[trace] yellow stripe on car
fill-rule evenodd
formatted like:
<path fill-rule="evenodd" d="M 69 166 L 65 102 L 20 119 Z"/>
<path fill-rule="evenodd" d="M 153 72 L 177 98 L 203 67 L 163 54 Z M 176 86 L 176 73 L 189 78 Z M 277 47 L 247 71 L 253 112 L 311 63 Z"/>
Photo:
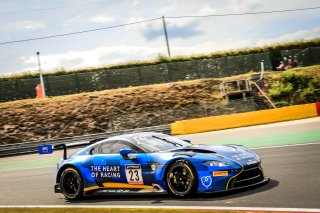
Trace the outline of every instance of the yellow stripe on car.
<path fill-rule="evenodd" d="M 150 189 L 154 188 L 152 186 L 136 184 L 119 183 L 111 182 L 105 182 L 104 184 L 103 182 L 103 187 L 96 186 L 90 187 L 85 188 L 84 191 L 86 192 L 92 190 L 98 189 L 101 188 L 110 189 L 114 188 L 121 189 L 128 189 L 132 188 L 137 189 Z"/>

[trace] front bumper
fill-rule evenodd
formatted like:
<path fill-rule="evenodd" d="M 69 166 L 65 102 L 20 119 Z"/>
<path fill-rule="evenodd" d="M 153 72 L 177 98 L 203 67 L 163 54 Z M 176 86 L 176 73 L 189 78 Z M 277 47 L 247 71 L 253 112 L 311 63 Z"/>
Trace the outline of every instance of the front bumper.
<path fill-rule="evenodd" d="M 251 188 L 265 184 L 269 182 L 270 180 L 270 178 L 269 177 L 265 177 L 262 181 L 252 184 L 240 187 L 223 190 L 215 191 L 203 191 L 199 192 L 199 191 L 197 192 L 201 194 L 214 193 L 222 193 L 227 192 L 236 191 L 244 189 Z"/>
<path fill-rule="evenodd" d="M 262 181 L 252 184 L 243 186 L 242 187 L 238 187 L 226 190 L 227 191 L 238 190 L 242 189 L 256 186 L 265 184 L 270 181 L 270 178 L 269 177 L 265 177 Z"/>

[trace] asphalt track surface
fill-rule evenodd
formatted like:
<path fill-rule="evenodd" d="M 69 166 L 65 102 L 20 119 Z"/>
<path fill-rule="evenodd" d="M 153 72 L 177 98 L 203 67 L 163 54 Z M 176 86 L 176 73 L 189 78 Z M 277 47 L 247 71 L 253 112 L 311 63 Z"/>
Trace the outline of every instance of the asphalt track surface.
<path fill-rule="evenodd" d="M 40 168 L 32 168 L 0 169 L 0 205 L 124 205 L 147 206 L 212 206 L 257 207 L 303 208 L 320 208 L 320 138 L 312 143 L 294 144 L 287 146 L 280 145 L 275 147 L 271 146 L 264 148 L 256 148 L 255 150 L 262 158 L 262 163 L 266 176 L 271 178 L 270 182 L 264 185 L 240 191 L 230 193 L 207 194 L 197 195 L 192 198 L 181 199 L 173 198 L 167 195 L 112 195 L 88 197 L 83 200 L 71 202 L 64 199 L 62 195 L 53 193 L 53 187 L 55 179 L 55 169 L 54 164 L 45 165 Z M 249 135 L 255 134 L 258 135 L 264 134 L 267 138 L 266 129 L 271 132 L 282 131 L 293 132 L 304 129 L 313 130 L 318 129 L 320 132 L 320 124 L 319 120 L 312 121 L 306 120 L 294 124 L 290 123 L 277 125 L 254 127 L 250 127 L 239 132 L 235 131 L 227 137 L 235 138 L 240 138 L 240 135 L 247 131 Z M 213 132 L 187 136 L 197 143 L 212 134 L 218 137 L 221 132 Z M 1 159 L 0 163 L 11 162 L 15 160 L 21 160 L 33 158 L 37 158 L 37 155 L 28 155 Z M 219 137 L 226 137 L 222 135 Z"/>

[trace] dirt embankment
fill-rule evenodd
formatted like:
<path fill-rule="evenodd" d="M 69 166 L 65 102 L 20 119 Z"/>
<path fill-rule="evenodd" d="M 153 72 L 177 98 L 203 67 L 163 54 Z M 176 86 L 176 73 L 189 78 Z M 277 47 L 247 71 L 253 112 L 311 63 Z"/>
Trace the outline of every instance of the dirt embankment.
<path fill-rule="evenodd" d="M 173 83 L 145 86 L 96 92 L 42 99 L 33 99 L 3 103 L 0 104 L 0 144 L 16 143 L 34 140 L 54 138 L 110 131 L 114 130 L 112 126 L 112 120 L 120 116 L 129 121 L 134 123 L 132 117 L 125 115 L 135 115 L 135 118 L 143 115 L 144 117 L 156 116 L 153 114 L 144 114 L 147 112 L 160 112 L 162 119 L 166 117 L 166 110 L 171 110 L 170 114 L 177 114 L 174 112 L 182 112 L 185 106 L 195 106 L 202 102 L 218 103 L 215 105 L 221 107 L 216 109 L 224 110 L 224 105 L 220 103 L 221 99 L 219 92 L 219 83 L 222 81 L 215 79 L 207 79 L 203 80 L 199 80 Z M 224 113 L 232 113 L 233 109 L 229 109 Z M 191 111 L 186 111 L 185 114 L 192 113 Z"/>
<path fill-rule="evenodd" d="M 252 101 L 238 101 L 227 104 L 220 95 L 219 84 L 223 81 L 250 77 L 252 73 L 221 79 L 206 79 L 180 82 L 119 89 L 42 99 L 33 99 L 0 103 L 0 144 L 16 143 L 29 141 L 95 133 L 163 124 L 168 124 L 177 120 L 208 116 L 243 112 L 256 110 Z M 320 82 L 319 77 L 320 65 L 316 66 L 304 67 L 281 72 L 266 72 L 267 79 L 273 82 L 269 94 L 280 107 L 282 102 L 287 105 L 319 101 Z"/>

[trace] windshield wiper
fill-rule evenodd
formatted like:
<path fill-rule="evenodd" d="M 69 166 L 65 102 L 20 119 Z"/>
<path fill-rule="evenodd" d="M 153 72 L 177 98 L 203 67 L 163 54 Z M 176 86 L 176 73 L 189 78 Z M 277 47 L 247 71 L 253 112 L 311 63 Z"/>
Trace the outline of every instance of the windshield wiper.
<path fill-rule="evenodd" d="M 176 143 L 168 140 L 167 139 L 156 136 L 153 135 L 152 137 L 163 141 L 173 145 L 177 147 L 182 146 L 182 145 Z"/>

